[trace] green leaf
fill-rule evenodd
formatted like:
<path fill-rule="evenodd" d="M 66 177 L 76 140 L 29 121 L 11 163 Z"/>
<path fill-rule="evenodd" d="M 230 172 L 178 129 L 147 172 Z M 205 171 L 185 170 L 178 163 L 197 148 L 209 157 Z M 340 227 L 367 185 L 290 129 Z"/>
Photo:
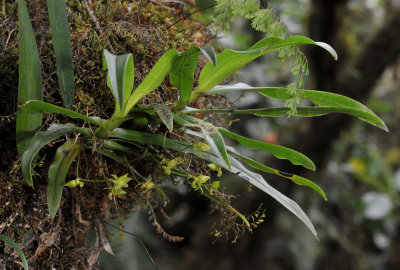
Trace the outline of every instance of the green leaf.
<path fill-rule="evenodd" d="M 218 158 L 220 158 L 225 161 L 226 164 L 230 172 L 231 165 L 228 156 L 224 140 L 217 128 L 207 123 L 209 125 L 200 125 L 201 131 L 204 136 L 205 140 L 210 147 L 211 147 L 211 151 L 215 153 Z"/>
<path fill-rule="evenodd" d="M 112 150 L 117 150 L 123 152 L 139 155 L 139 153 L 130 147 L 123 145 L 119 143 L 115 140 L 104 140 L 103 147 Z"/>
<path fill-rule="evenodd" d="M 176 49 L 172 49 L 168 51 L 158 60 L 149 73 L 139 86 L 135 90 L 131 95 L 128 100 L 126 106 L 124 110 L 124 116 L 126 116 L 135 105 L 140 100 L 145 96 L 161 85 L 166 75 L 172 71 L 175 61 L 179 54 L 179 53 Z"/>
<path fill-rule="evenodd" d="M 317 233 L 312 223 L 308 217 L 295 201 L 292 200 L 281 193 L 266 182 L 261 175 L 255 173 L 249 170 L 244 166 L 238 160 L 231 158 L 232 169 L 232 173 L 237 175 L 250 183 L 266 193 L 276 200 L 296 216 L 302 221 L 318 240 Z M 221 162 L 217 163 L 213 162 L 223 167 Z"/>
<path fill-rule="evenodd" d="M 18 104 L 20 105 L 29 100 L 42 100 L 43 95 L 42 90 L 42 83 L 41 68 L 38 51 L 36 43 L 35 36 L 31 23 L 25 0 L 18 0 L 19 39 L 19 73 L 18 96 Z M 41 127 L 42 123 L 42 113 L 28 113 L 18 110 L 17 114 L 16 133 L 16 141 L 19 154 L 22 155 L 25 150 L 28 146 L 35 131 Z"/>
<path fill-rule="evenodd" d="M 90 137 L 92 132 L 88 129 L 78 127 L 71 124 L 59 125 L 61 124 L 53 124 L 47 131 L 43 131 L 36 133 L 32 139 L 30 144 L 24 153 L 22 157 L 22 173 L 27 184 L 33 187 L 32 174 L 32 162 L 34 158 L 40 149 L 49 143 L 58 138 L 66 134 L 74 132 L 79 132 L 84 134 Z"/>
<path fill-rule="evenodd" d="M 74 74 L 72 58 L 71 39 L 69 29 L 67 9 L 65 0 L 47 0 L 47 2 L 51 31 L 53 39 L 53 45 L 56 58 L 57 70 L 61 95 L 63 99 L 64 105 L 67 108 L 72 108 L 75 102 Z"/>
<path fill-rule="evenodd" d="M 105 125 L 100 119 L 98 120 L 95 119 L 76 112 L 48 103 L 41 101 L 32 100 L 27 102 L 20 107 L 20 110 L 23 112 L 30 113 L 39 112 L 48 114 L 53 113 L 63 114 L 68 116 L 72 118 L 75 118 L 83 120 L 101 127 L 105 127 Z"/>
<path fill-rule="evenodd" d="M 211 63 L 207 63 L 200 75 L 199 83 L 194 92 L 198 93 L 205 92 L 229 77 L 235 72 L 250 62 L 268 52 L 292 45 L 311 44 L 319 46 L 329 51 L 336 59 L 337 56 L 334 50 L 327 44 L 319 42 L 315 42 L 308 38 L 301 36 L 293 36 L 285 39 L 274 36 L 270 36 L 258 42 L 249 49 L 245 51 L 236 51 L 227 49 L 217 55 L 218 66 L 216 67 Z M 197 96 L 192 94 L 191 101 Z"/>
<path fill-rule="evenodd" d="M 247 138 L 229 131 L 223 128 L 218 128 L 221 134 L 237 141 L 242 145 L 248 148 L 254 149 L 258 149 L 266 151 L 270 153 L 276 157 L 276 158 L 289 160 L 292 164 L 297 165 L 301 165 L 311 170 L 315 170 L 316 169 L 314 164 L 309 158 L 302 154 L 292 149 L 277 145 L 263 142 Z"/>
<path fill-rule="evenodd" d="M 155 106 L 154 105 L 154 109 L 156 113 L 157 113 L 161 120 L 171 133 L 173 130 L 173 115 L 170 109 L 167 105 L 163 104 L 160 104 Z"/>
<path fill-rule="evenodd" d="M 213 47 L 211 45 L 207 45 L 207 46 L 200 48 L 200 49 L 203 54 L 214 66 L 215 68 L 217 65 L 217 56 L 215 52 Z"/>
<path fill-rule="evenodd" d="M 306 186 L 313 189 L 314 190 L 318 193 L 326 200 L 327 200 L 326 194 L 324 192 L 318 185 L 311 181 L 305 178 L 292 174 L 283 172 L 272 168 L 262 164 L 249 158 L 239 154 L 234 151 L 227 150 L 230 151 L 228 152 L 234 155 L 243 159 L 246 163 L 255 168 L 271 174 L 277 175 L 288 179 L 299 185 Z"/>
<path fill-rule="evenodd" d="M 323 106 L 346 107 L 350 107 L 364 110 L 372 112 L 366 106 L 355 100 L 338 94 L 327 92 L 314 90 L 310 90 L 300 89 L 299 93 L 301 98 L 307 99 L 311 101 L 317 105 Z M 272 87 L 253 87 L 243 83 L 239 83 L 234 85 L 219 85 L 215 87 L 208 92 L 210 94 L 227 92 L 236 91 L 249 90 L 256 91 L 265 96 L 276 99 L 281 100 L 288 100 L 292 98 L 288 88 Z"/>
<path fill-rule="evenodd" d="M 202 135 L 201 137 L 205 139 L 207 144 L 211 147 L 211 151 L 220 158 L 225 161 L 228 168 L 230 168 L 230 164 L 227 152 L 225 143 L 219 131 L 216 127 L 209 123 L 200 121 L 194 118 L 187 116 L 174 114 L 174 118 L 176 122 L 183 125 L 192 126 L 200 128 Z M 198 133 L 187 129 L 187 132 L 191 132 L 194 134 Z"/>
<path fill-rule="evenodd" d="M 107 84 L 112 91 L 114 97 L 116 102 L 116 110 L 120 109 L 123 111 L 130 95 L 131 95 L 134 83 L 134 65 L 133 58 L 132 54 L 117 55 L 111 54 L 108 50 L 104 50 L 103 65 L 104 69 L 108 69 L 107 78 Z"/>
<path fill-rule="evenodd" d="M 183 108 L 187 103 L 190 97 L 193 88 L 194 78 L 194 74 L 197 63 L 201 52 L 197 46 L 193 46 L 180 54 L 179 58 L 177 58 L 175 66 L 172 70 L 169 75 L 171 82 L 179 91 L 180 96 L 179 101 L 177 105 L 177 109 Z"/>
<path fill-rule="evenodd" d="M 320 106 L 318 107 L 296 107 L 297 114 L 292 116 L 310 117 L 321 116 L 331 113 L 343 113 L 351 115 L 371 124 L 376 126 L 388 132 L 388 129 L 384 122 L 378 117 L 375 114 L 365 110 L 347 107 L 340 107 Z M 218 109 L 203 110 L 193 109 L 189 108 L 181 113 L 222 113 L 245 114 L 251 114 L 263 117 L 277 117 L 289 115 L 290 108 L 281 108 L 268 108 L 254 109 L 240 110 Z"/>
<path fill-rule="evenodd" d="M 301 89 L 299 93 L 301 98 L 307 99 L 320 106 L 337 107 L 344 107 L 351 108 L 356 110 L 352 115 L 358 117 L 362 120 L 370 123 L 379 127 L 387 131 L 388 130 L 384 122 L 369 109 L 361 103 L 355 100 L 348 97 L 333 93 L 326 92 L 322 91 L 310 90 L 305 90 Z M 264 87 L 252 87 L 243 83 L 239 83 L 239 84 L 223 86 L 217 86 L 212 89 L 207 93 L 219 93 L 231 91 L 247 90 L 251 90 L 256 91 L 264 95 L 275 99 L 284 100 L 288 100 L 292 98 L 288 91 L 288 88 Z M 356 113 L 357 110 L 365 111 L 363 113 Z M 350 115 L 350 111 L 342 111 L 345 113 L 349 112 Z"/>
<path fill-rule="evenodd" d="M 310 220 L 298 204 L 278 191 L 267 183 L 262 176 L 247 169 L 243 164 L 233 157 L 229 156 L 231 165 L 231 173 L 236 175 L 248 182 L 269 195 L 281 204 L 301 220 L 307 227 L 318 240 L 317 234 L 313 225 Z M 208 153 L 202 151 L 200 157 L 218 165 L 226 169 L 228 169 L 224 161 Z"/>
<path fill-rule="evenodd" d="M 295 116 L 310 117 L 320 116 L 325 115 L 331 113 L 343 113 L 351 115 L 371 124 L 376 126 L 388 132 L 388 129 L 384 122 L 381 119 L 371 112 L 359 109 L 346 107 L 338 107 L 321 106 L 317 107 L 296 107 L 297 113 Z M 282 116 L 287 114 L 288 112 L 287 108 L 272 108 L 253 112 L 254 115 L 263 116 Z M 272 112 L 272 115 L 269 114 Z"/>
<path fill-rule="evenodd" d="M 55 158 L 53 162 L 50 166 L 48 173 L 47 198 L 47 202 L 50 215 L 52 219 L 54 218 L 60 205 L 64 183 L 67 173 L 72 163 L 75 159 L 80 151 L 80 147 L 77 143 L 70 139 L 57 149 Z"/>
<path fill-rule="evenodd" d="M 229 156 L 231 167 L 231 172 L 250 182 L 250 183 L 271 196 L 299 218 L 309 229 L 313 233 L 316 238 L 317 236 L 316 232 L 311 222 L 307 216 L 297 204 L 297 203 L 285 196 L 271 186 L 259 175 L 248 170 L 237 160 Z M 118 128 L 111 132 L 111 136 L 114 137 L 126 140 L 166 147 L 167 148 L 175 151 L 195 154 L 195 152 L 189 143 L 184 142 L 167 138 L 159 134 L 153 134 Z M 201 158 L 209 161 L 229 170 L 229 168 L 224 160 L 215 156 L 214 154 L 207 152 L 201 152 L 196 154 Z"/>
<path fill-rule="evenodd" d="M 11 247 L 16 250 L 18 254 L 21 259 L 24 269 L 25 270 L 29 270 L 28 263 L 25 255 L 21 248 L 16 244 L 14 240 L 3 234 L 0 234 L 0 240 L 4 241 L 6 243 Z"/>
<path fill-rule="evenodd" d="M 181 152 L 190 148 L 191 144 L 181 141 L 179 141 L 167 138 L 160 134 L 154 134 L 142 132 L 134 130 L 129 130 L 120 128 L 116 128 L 111 132 L 110 137 L 122 139 L 128 141 L 139 142 L 139 143 L 155 145 L 165 147 L 176 151 Z M 193 149 L 191 153 L 194 153 Z"/>

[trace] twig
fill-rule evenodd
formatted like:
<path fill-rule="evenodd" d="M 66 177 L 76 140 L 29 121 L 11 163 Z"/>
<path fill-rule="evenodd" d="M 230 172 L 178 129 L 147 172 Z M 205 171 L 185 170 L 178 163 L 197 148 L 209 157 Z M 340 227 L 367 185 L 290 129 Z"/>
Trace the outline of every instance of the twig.
<path fill-rule="evenodd" d="M 187 15 L 185 15 L 180 19 L 172 24 L 166 27 L 166 29 L 168 29 L 173 26 L 180 22 L 181 21 L 182 21 L 188 18 L 194 14 L 199 12 L 213 7 L 217 5 L 218 4 L 213 4 L 204 8 L 197 9 L 197 10 Z"/>
<path fill-rule="evenodd" d="M 172 8 L 161 4 L 157 1 L 155 0 L 149 0 L 149 2 L 153 3 L 155 5 L 160 6 L 160 7 L 165 9 L 172 10 Z"/>
<path fill-rule="evenodd" d="M 135 234 L 132 233 L 122 229 L 118 228 L 106 221 L 104 221 L 105 223 L 106 224 L 113 228 L 128 234 L 132 236 L 140 243 L 142 247 L 145 251 L 147 255 L 152 263 L 155 269 L 159 269 L 158 265 L 155 262 L 140 237 Z"/>
<path fill-rule="evenodd" d="M 85 7 L 88 13 L 91 17 L 100 35 L 103 35 L 103 31 L 100 25 L 98 20 L 93 11 L 89 5 L 87 1 L 88 0 L 83 0 Z M 113 54 L 115 51 L 108 38 L 104 35 L 104 37 L 106 40 Z"/>

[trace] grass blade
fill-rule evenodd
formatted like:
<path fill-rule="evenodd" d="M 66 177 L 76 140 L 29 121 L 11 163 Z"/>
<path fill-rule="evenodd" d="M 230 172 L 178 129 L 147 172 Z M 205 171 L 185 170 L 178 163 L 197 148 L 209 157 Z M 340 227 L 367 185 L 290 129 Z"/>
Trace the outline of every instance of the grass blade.
<path fill-rule="evenodd" d="M 42 89 L 42 83 L 41 68 L 37 46 L 34 33 L 25 0 L 18 0 L 19 37 L 19 73 L 18 96 L 18 104 L 21 105 L 29 100 L 42 100 L 43 96 Z M 39 129 L 42 124 L 42 113 L 38 112 L 32 113 L 28 113 L 18 110 L 17 114 L 16 133 L 17 148 L 20 155 L 22 155 L 28 146 L 36 130 Z"/>
<path fill-rule="evenodd" d="M 57 70 L 60 89 L 63 102 L 65 107 L 71 109 L 75 102 L 75 92 L 74 83 L 75 79 L 74 75 L 72 58 L 71 39 L 69 29 L 67 9 L 65 0 L 47 0 L 48 13 L 49 13 L 50 26 L 53 39 L 53 45 L 56 58 Z"/>
<path fill-rule="evenodd" d="M 50 166 L 48 173 L 47 198 L 47 202 L 49 211 L 51 218 L 54 218 L 60 205 L 64 183 L 67 173 L 72 163 L 75 159 L 80 151 L 80 147 L 77 143 L 70 139 L 57 149 L 55 158 L 53 162 Z"/>
<path fill-rule="evenodd" d="M 28 263 L 25 255 L 21 248 L 16 244 L 14 240 L 3 234 L 0 234 L 0 240 L 1 240 L 8 244 L 8 245 L 16 250 L 18 254 L 21 259 L 24 269 L 25 270 L 29 270 Z"/>

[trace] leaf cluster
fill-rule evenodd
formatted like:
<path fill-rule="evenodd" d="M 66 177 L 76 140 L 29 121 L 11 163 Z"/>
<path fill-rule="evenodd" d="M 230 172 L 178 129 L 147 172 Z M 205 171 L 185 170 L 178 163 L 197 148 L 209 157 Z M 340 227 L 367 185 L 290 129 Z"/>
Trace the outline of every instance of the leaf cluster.
<path fill-rule="evenodd" d="M 268 108 L 244 110 L 207 109 L 199 109 L 187 107 L 205 93 L 210 94 L 241 90 L 256 91 L 270 98 L 290 101 L 292 97 L 291 88 L 255 87 L 241 84 L 237 85 L 223 86 L 218 85 L 242 67 L 265 53 L 294 45 L 309 44 L 322 47 L 336 57 L 336 53 L 329 45 L 300 36 L 285 38 L 271 36 L 259 41 L 246 51 L 225 50 L 218 54 L 210 47 L 201 48 L 194 46 L 183 52 L 173 49 L 169 50 L 157 61 L 144 79 L 139 84 L 135 83 L 133 55 L 114 55 L 105 49 L 103 57 L 103 67 L 107 72 L 107 83 L 113 94 L 115 105 L 114 111 L 110 117 L 105 119 L 86 115 L 48 103 L 36 100 L 27 101 L 20 109 L 25 113 L 56 113 L 82 120 L 88 127 L 71 124 L 53 124 L 48 130 L 36 132 L 22 156 L 22 172 L 27 183 L 33 187 L 32 165 L 37 152 L 49 143 L 67 134 L 75 134 L 73 139 L 69 139 L 59 147 L 48 174 L 48 204 L 51 217 L 55 216 L 60 203 L 64 180 L 72 163 L 86 149 L 111 159 L 130 169 L 130 176 L 116 173 L 113 180 L 104 180 L 112 185 L 110 198 L 121 197 L 127 193 L 121 188 L 126 188 L 130 179 L 140 178 L 146 180 L 138 185 L 141 192 L 147 195 L 154 190 L 164 198 L 164 193 L 155 183 L 151 176 L 145 178 L 132 169 L 126 155 L 134 155 L 139 150 L 147 148 L 153 162 L 157 163 L 167 177 L 184 179 L 192 185 L 193 189 L 220 205 L 240 218 L 246 227 L 252 228 L 246 217 L 218 197 L 219 181 L 213 181 L 211 176 L 205 171 L 190 170 L 192 166 L 185 157 L 199 159 L 215 165 L 208 168 L 219 173 L 222 168 L 237 176 L 271 196 L 304 222 L 316 237 L 316 232 L 309 218 L 297 204 L 267 183 L 262 176 L 248 169 L 244 164 L 265 172 L 286 178 L 297 184 L 310 187 L 326 199 L 326 195 L 319 186 L 309 180 L 299 176 L 279 171 L 257 162 L 239 153 L 233 148 L 225 144 L 225 137 L 231 138 L 249 149 L 257 149 L 269 152 L 277 158 L 286 159 L 295 164 L 315 171 L 314 163 L 303 154 L 288 148 L 254 140 L 234 133 L 222 127 L 215 126 L 204 119 L 189 116 L 193 113 L 199 115 L 207 113 L 238 113 L 253 114 L 264 117 L 275 117 L 291 114 L 290 108 Z M 301 90 L 300 98 L 308 99 L 317 106 L 297 108 L 297 116 L 318 116 L 333 112 L 347 113 L 384 129 L 385 125 L 372 111 L 356 101 L 339 95 L 319 91 Z M 179 100 L 172 104 L 151 104 L 147 106 L 140 105 L 139 101 L 158 88 L 168 75 L 172 83 L 179 93 Z M 151 132 L 145 128 L 136 128 L 123 123 L 143 118 L 151 122 L 157 121 L 167 128 L 167 134 L 158 130 Z M 210 60 L 200 72 L 197 87 L 193 81 L 201 52 Z M 179 156 L 171 159 L 161 156 L 159 149 L 165 149 Z M 97 141 L 101 142 L 99 146 L 95 145 Z"/>

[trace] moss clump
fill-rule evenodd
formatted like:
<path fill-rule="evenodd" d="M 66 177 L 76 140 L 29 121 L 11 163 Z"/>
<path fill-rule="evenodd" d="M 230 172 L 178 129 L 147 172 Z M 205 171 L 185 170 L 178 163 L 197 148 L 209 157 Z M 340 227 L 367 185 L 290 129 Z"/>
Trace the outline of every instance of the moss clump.
<path fill-rule="evenodd" d="M 0 83 L 0 91 L 1 138 L 0 146 L 2 158 L 0 175 L 1 203 L 11 202 L 10 207 L 3 207 L 0 212 L 0 225 L 4 224 L 11 217 L 16 216 L 15 223 L 19 226 L 10 226 L 2 230 L 21 244 L 25 240 L 24 250 L 33 269 L 49 269 L 53 267 L 57 269 L 83 269 L 94 250 L 85 247 L 85 239 L 90 229 L 90 224 L 97 218 L 121 218 L 133 211 L 132 206 L 133 202 L 144 207 L 150 205 L 152 209 L 158 207 L 158 202 L 152 194 L 164 195 L 155 187 L 143 193 L 143 185 L 148 179 L 135 179 L 136 183 L 130 184 L 125 199 L 121 199 L 115 204 L 107 199 L 108 190 L 104 190 L 105 185 L 89 184 L 82 188 L 64 189 L 60 213 L 53 222 L 48 218 L 46 201 L 47 169 L 56 147 L 47 148 L 46 153 L 39 153 L 39 163 L 35 168 L 36 173 L 34 190 L 25 186 L 19 170 L 19 160 L 15 145 L 15 119 L 18 82 L 18 29 L 17 6 L 14 2 L 6 4 L 6 15 L 0 13 L 0 75 L 2 79 Z M 205 40 L 204 25 L 186 19 L 172 26 L 181 17 L 176 17 L 174 7 L 167 9 L 152 4 L 147 1 L 120 1 L 102 0 L 92 1 L 93 13 L 97 18 L 101 28 L 97 28 L 92 18 L 81 1 L 67 1 L 70 26 L 75 77 L 76 97 L 75 109 L 80 112 L 105 118 L 109 117 L 114 107 L 111 94 L 106 85 L 106 74 L 102 68 L 102 53 L 105 48 L 117 54 L 130 53 L 134 54 L 135 70 L 135 87 L 141 82 L 153 65 L 164 52 L 171 48 L 183 50 L 196 43 L 200 46 Z M 52 45 L 45 0 L 27 0 L 37 41 L 41 61 L 45 101 L 57 105 L 61 105 L 54 53 Z M 80 176 L 91 179 L 101 178 L 116 173 L 120 175 L 131 172 L 87 151 L 81 153 L 79 168 Z M 154 180 L 147 185 L 159 183 L 167 178 L 157 163 L 146 158 L 138 158 L 133 169 L 146 176 L 152 174 Z M 143 100 L 142 104 L 156 104 L 166 102 L 175 102 L 177 91 L 165 82 L 161 87 Z M 55 122 L 65 122 L 66 119 L 58 115 L 45 115 L 45 127 Z M 150 123 L 154 132 L 158 131 L 160 124 Z M 149 156 L 144 148 L 137 156 Z M 19 267 L 10 261 L 9 269 Z M 86 142 L 98 147 L 100 142 Z M 153 154 L 161 155 L 156 149 Z M 74 177 L 73 173 L 66 178 Z M 175 158 L 169 154 L 168 158 Z"/>

